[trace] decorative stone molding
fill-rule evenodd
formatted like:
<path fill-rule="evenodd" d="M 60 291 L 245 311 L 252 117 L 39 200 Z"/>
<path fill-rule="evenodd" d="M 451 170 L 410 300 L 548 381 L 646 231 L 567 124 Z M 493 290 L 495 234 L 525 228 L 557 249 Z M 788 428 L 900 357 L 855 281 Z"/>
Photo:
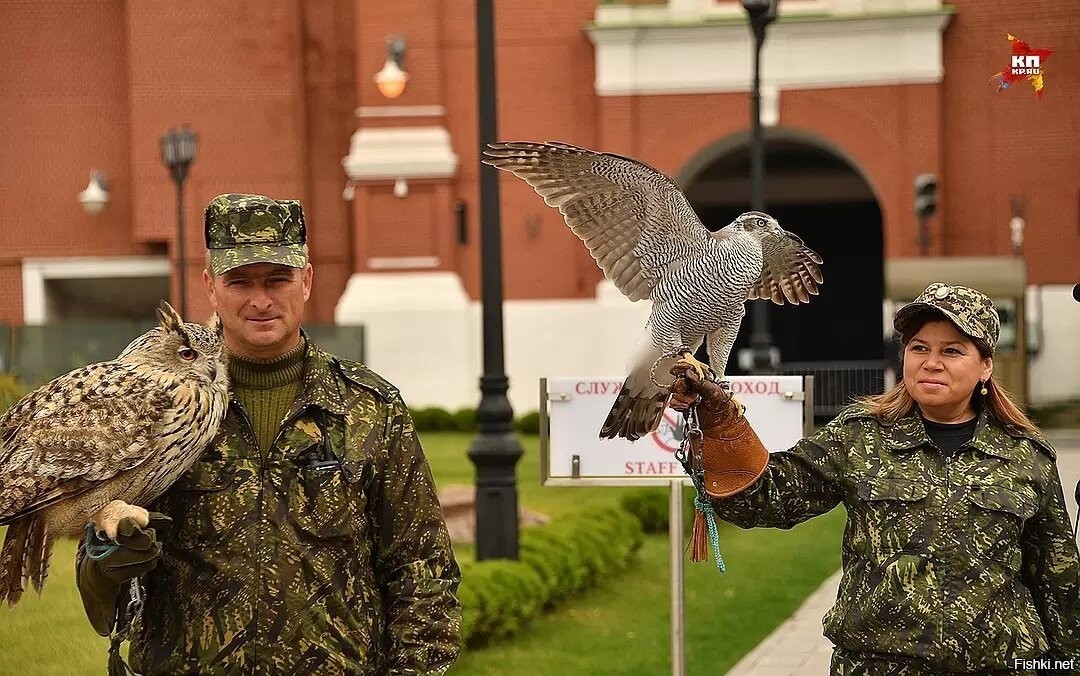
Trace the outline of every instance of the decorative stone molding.
<path fill-rule="evenodd" d="M 450 178 L 456 173 L 458 159 L 451 146 L 449 133 L 444 127 L 431 126 L 427 127 L 399 127 L 361 128 L 352 135 L 349 155 L 342 159 L 342 163 L 349 178 L 356 181 L 391 180 L 399 178 L 413 179 Z"/>
<path fill-rule="evenodd" d="M 929 0 L 885 3 L 868 0 L 837 0 L 833 2 L 794 2 L 782 4 L 780 18 L 769 30 L 762 57 L 762 84 L 780 90 L 940 82 L 944 74 L 941 35 L 954 10 Z M 595 90 L 602 96 L 748 91 L 752 61 L 752 39 L 739 3 L 672 2 L 667 6 L 601 5 L 586 29 L 596 47 Z"/>

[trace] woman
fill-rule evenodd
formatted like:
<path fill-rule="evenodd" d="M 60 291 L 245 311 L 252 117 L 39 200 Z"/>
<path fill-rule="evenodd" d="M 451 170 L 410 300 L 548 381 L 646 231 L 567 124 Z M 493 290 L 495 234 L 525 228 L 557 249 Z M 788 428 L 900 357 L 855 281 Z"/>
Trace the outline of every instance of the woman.
<path fill-rule="evenodd" d="M 695 403 L 704 437 L 700 447 L 705 486 L 717 516 L 739 526 L 788 528 L 843 503 L 849 516 L 843 539 L 843 574 L 836 603 L 824 619 L 825 635 L 835 644 L 831 674 L 908 676 L 945 673 L 1036 674 L 1017 659 L 1043 658 L 1066 669 L 1046 673 L 1080 673 L 1080 564 L 1051 445 L 991 377 L 1000 321 L 990 299 L 974 289 L 935 283 L 897 313 L 893 321 L 903 343 L 903 380 L 895 389 L 859 402 L 788 451 L 769 455 L 728 394 L 681 363 L 674 368 L 673 407 L 683 411 Z"/>

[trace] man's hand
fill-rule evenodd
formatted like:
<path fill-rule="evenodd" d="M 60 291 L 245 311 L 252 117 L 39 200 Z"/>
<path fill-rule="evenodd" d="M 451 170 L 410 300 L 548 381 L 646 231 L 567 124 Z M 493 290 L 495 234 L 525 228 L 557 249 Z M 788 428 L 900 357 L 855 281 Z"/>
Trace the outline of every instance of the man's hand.
<path fill-rule="evenodd" d="M 116 523 L 117 533 L 115 540 L 97 531 L 92 521 L 88 525 L 85 540 L 77 558 L 77 584 L 88 619 L 99 635 L 108 637 L 114 628 L 118 605 L 127 601 L 119 597 L 127 581 L 147 572 L 156 566 L 161 554 L 161 547 L 157 538 L 157 531 L 171 523 L 171 519 L 163 514 L 150 512 L 147 527 L 141 528 L 132 518 L 122 518 Z"/>
<path fill-rule="evenodd" d="M 118 585 L 151 570 L 156 564 L 161 555 L 161 546 L 157 539 L 157 530 L 171 523 L 171 519 L 163 514 L 150 512 L 147 527 L 140 527 L 134 518 L 128 517 L 120 519 L 116 526 L 117 534 L 115 539 L 110 539 L 103 533 L 93 528 L 88 528 L 87 541 L 87 551 L 93 564 L 103 577 Z"/>

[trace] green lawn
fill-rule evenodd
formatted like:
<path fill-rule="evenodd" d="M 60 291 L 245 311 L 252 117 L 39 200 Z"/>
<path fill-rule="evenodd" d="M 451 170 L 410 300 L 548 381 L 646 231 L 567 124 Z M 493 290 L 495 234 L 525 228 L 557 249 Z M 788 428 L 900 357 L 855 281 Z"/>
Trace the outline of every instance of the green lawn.
<path fill-rule="evenodd" d="M 687 656 L 690 674 L 721 674 L 788 616 L 838 565 L 843 512 L 839 510 L 786 532 L 721 527 L 721 544 L 729 572 L 720 575 L 712 562 L 686 565 Z M 577 674 L 659 674 L 668 671 L 669 594 L 667 537 L 648 536 L 635 567 L 611 578 L 599 588 L 543 617 L 516 638 L 465 653 L 452 672 L 455 676 L 524 673 L 570 676 Z M 50 577 L 42 597 L 29 592 L 15 609 L 0 608 L 0 675 L 86 675 L 104 673 L 107 642 L 94 634 L 84 616 L 73 579 L 74 542 L 57 543 Z M 540 487 L 537 437 L 522 437 L 526 453 L 518 467 L 521 505 L 555 517 L 596 505 L 613 505 L 624 488 Z M 472 482 L 473 466 L 465 455 L 471 435 L 426 433 L 421 437 L 439 486 Z M 462 560 L 472 558 L 472 547 L 460 546 L 455 549 Z"/>

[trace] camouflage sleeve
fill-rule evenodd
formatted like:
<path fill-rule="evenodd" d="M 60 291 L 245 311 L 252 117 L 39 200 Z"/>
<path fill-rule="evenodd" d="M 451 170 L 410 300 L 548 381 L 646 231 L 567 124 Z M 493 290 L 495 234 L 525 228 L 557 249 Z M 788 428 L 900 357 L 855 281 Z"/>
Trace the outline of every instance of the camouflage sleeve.
<path fill-rule="evenodd" d="M 759 481 L 744 491 L 728 498 L 711 501 L 719 517 L 741 528 L 767 527 L 788 529 L 808 519 L 828 512 L 840 502 L 843 494 L 838 482 L 841 461 L 845 452 L 843 424 L 838 418 L 788 450 L 770 454 L 768 466 Z"/>
<path fill-rule="evenodd" d="M 387 464 L 381 475 L 375 507 L 379 533 L 376 552 L 376 573 L 386 603 L 385 614 L 388 619 L 390 674 L 443 674 L 455 662 L 460 649 L 460 604 L 456 596 L 460 575 L 438 499 L 431 472 L 416 434 L 410 414 L 402 401 L 398 399 L 391 405 L 388 426 L 388 443 L 384 457 Z"/>
<path fill-rule="evenodd" d="M 1048 460 L 1046 465 L 1043 501 L 1038 512 L 1026 522 L 1022 537 L 1023 575 L 1041 619 L 1050 647 L 1049 658 L 1061 660 L 1072 659 L 1080 665 L 1080 559 L 1070 523 L 1062 487 L 1055 463 Z"/>

